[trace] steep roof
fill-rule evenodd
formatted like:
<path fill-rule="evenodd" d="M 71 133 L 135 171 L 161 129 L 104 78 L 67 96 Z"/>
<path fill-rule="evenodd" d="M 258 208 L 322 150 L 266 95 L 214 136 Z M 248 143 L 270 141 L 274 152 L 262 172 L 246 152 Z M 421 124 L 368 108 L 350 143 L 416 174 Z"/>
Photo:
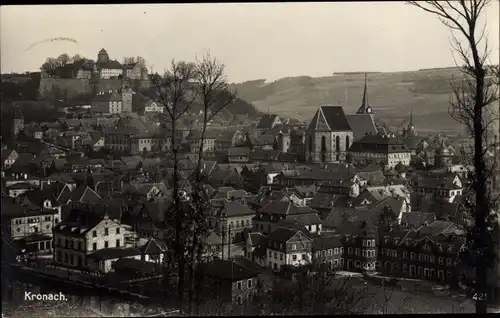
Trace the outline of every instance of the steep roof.
<path fill-rule="evenodd" d="M 346 116 L 350 126 L 353 132 L 354 138 L 355 140 L 359 140 L 364 136 L 370 134 L 374 135 L 377 134 L 377 129 L 372 116 L 369 114 L 350 114 Z"/>
<path fill-rule="evenodd" d="M 345 114 L 341 106 L 325 105 L 320 106 L 312 120 L 309 125 L 308 130 L 311 131 L 352 131 L 351 127 Z"/>
<path fill-rule="evenodd" d="M 268 235 L 268 239 L 274 241 L 282 242 L 286 242 L 289 240 L 299 232 L 300 232 L 305 235 L 305 234 L 300 231 L 296 229 L 292 229 L 283 227 L 278 227 Z"/>
<path fill-rule="evenodd" d="M 271 129 L 272 127 L 273 122 L 278 118 L 278 116 L 273 114 L 265 114 L 260 120 L 257 127 L 259 129 Z"/>

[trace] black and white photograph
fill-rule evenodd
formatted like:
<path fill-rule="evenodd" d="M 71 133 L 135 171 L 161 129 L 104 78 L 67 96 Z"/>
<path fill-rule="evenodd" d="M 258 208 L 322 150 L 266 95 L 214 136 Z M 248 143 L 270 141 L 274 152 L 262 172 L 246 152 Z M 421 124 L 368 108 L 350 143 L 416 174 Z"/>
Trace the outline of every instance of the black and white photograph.
<path fill-rule="evenodd" d="M 473 314 L 500 313 L 500 0 L 431 1 L 402 1 L 151 3 L 2 5 L 0 9 L 1 209 L 1 318 L 62 317 L 156 317 L 205 316 Z"/>

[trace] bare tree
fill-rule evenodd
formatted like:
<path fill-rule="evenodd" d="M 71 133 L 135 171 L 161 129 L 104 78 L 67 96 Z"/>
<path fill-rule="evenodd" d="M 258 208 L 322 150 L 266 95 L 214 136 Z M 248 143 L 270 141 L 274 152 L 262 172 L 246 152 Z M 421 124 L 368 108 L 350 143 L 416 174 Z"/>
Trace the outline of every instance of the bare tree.
<path fill-rule="evenodd" d="M 123 62 L 123 64 L 127 65 L 128 64 L 134 64 L 135 62 L 135 58 L 133 57 L 124 57 Z"/>
<path fill-rule="evenodd" d="M 469 231 L 469 240 L 468 245 L 470 261 L 475 268 L 475 289 L 473 293 L 476 303 L 476 313 L 486 313 L 487 305 L 487 269 L 495 264 L 495 244 L 492 233 L 489 229 L 492 221 L 493 198 L 487 183 L 492 171 L 487 168 L 486 155 L 490 148 L 498 145 L 485 143 L 487 129 L 494 119 L 488 118 L 485 122 L 484 113 L 488 106 L 498 101 L 497 85 L 498 77 L 498 65 L 492 66 L 487 64 L 489 55 L 488 43 L 485 37 L 485 29 L 480 30 L 480 22 L 490 1 L 486 0 L 475 0 L 469 1 L 462 0 L 458 1 L 409 1 L 408 3 L 437 16 L 442 23 L 452 31 L 452 47 L 459 57 L 462 65 L 460 69 L 464 80 L 452 82 L 452 89 L 453 93 L 450 102 L 450 113 L 453 118 L 467 126 L 474 141 L 473 162 L 474 169 L 470 172 L 471 186 L 475 199 L 467 201 L 474 219 L 474 225 Z M 488 73 L 494 74 L 494 80 L 488 80 Z"/>
<path fill-rule="evenodd" d="M 140 66 L 144 68 L 146 68 L 147 67 L 145 58 L 141 57 L 142 56 L 137 56 L 135 60 L 136 63 Z"/>
<path fill-rule="evenodd" d="M 164 210 L 165 228 L 165 240 L 170 243 L 165 254 L 165 258 L 168 262 L 172 262 L 177 270 L 178 284 L 177 283 L 179 308 L 181 315 L 184 310 L 184 304 L 185 276 L 184 272 L 185 266 L 185 237 L 186 231 L 184 223 L 184 194 L 182 187 L 182 178 L 178 170 L 179 160 L 179 152 L 182 140 L 177 137 L 177 124 L 183 115 L 187 113 L 195 100 L 189 96 L 190 84 L 194 74 L 194 68 L 192 64 L 172 61 L 170 69 L 162 76 L 155 74 L 152 79 L 156 94 L 155 99 L 165 106 L 166 112 L 164 120 L 166 125 L 167 132 L 171 139 L 171 157 L 173 165 L 173 172 L 171 178 L 171 185 L 173 189 L 171 203 L 168 209 Z M 164 281 L 168 281 L 170 275 L 165 275 Z"/>
<path fill-rule="evenodd" d="M 155 87 L 156 99 L 165 106 L 166 112 L 164 120 L 168 129 L 168 134 L 171 138 L 172 180 L 171 185 L 173 189 L 172 203 L 165 213 L 166 227 L 166 240 L 174 242 L 172 248 L 168 249 L 172 254 L 165 257 L 174 260 L 177 269 L 179 306 L 181 312 L 186 308 L 189 313 L 193 311 L 196 270 L 196 265 L 206 262 L 207 253 L 205 241 L 208 236 L 207 214 L 209 199 L 203 186 L 201 168 L 207 124 L 219 111 L 231 103 L 234 99 L 234 94 L 230 91 L 224 72 L 224 66 L 208 56 L 196 63 L 173 62 L 171 68 L 164 76 L 154 75 L 153 80 Z M 196 100 L 201 101 L 204 114 L 199 127 L 191 131 L 199 139 L 199 143 L 188 145 L 197 151 L 197 160 L 193 162 L 195 169 L 191 176 L 181 175 L 179 166 L 180 152 L 185 145 L 183 139 L 177 133 L 180 123 L 192 108 Z M 187 288 L 188 294 L 187 309 L 184 299 L 184 292 Z M 189 191 L 184 187 L 189 186 Z"/>
<path fill-rule="evenodd" d="M 57 59 L 57 63 L 59 67 L 62 67 L 69 63 L 70 59 L 69 55 L 66 53 L 62 53 Z"/>
<path fill-rule="evenodd" d="M 57 63 L 57 59 L 53 58 L 47 58 L 40 68 L 40 69 L 46 73 L 50 76 L 54 76 L 55 74 L 56 69 L 58 65 Z"/>

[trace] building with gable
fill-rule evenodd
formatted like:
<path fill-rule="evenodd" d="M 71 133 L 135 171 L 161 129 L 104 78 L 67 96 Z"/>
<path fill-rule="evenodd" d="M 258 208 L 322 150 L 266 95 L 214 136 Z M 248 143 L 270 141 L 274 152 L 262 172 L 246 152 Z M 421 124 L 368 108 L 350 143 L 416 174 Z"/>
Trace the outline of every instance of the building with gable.
<path fill-rule="evenodd" d="M 319 107 L 308 127 L 306 133 L 306 160 L 309 162 L 336 162 L 344 160 L 349 149 L 354 139 L 352 130 L 350 126 L 347 118 L 341 106 L 324 105 Z"/>

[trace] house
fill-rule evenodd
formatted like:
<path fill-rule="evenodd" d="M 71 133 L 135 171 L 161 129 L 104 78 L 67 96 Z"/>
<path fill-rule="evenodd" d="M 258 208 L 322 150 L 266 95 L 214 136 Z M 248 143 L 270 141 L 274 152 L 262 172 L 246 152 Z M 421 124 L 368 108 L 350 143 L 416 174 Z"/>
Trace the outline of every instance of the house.
<path fill-rule="evenodd" d="M 86 255 L 84 259 L 87 261 L 85 265 L 91 272 L 108 273 L 113 270 L 113 264 L 117 261 L 121 259 L 127 259 L 129 258 L 139 260 L 141 259 L 141 252 L 138 248 L 134 247 L 113 247 L 109 248 L 103 248 Z M 82 266 L 79 263 L 78 267 Z"/>
<path fill-rule="evenodd" d="M 362 165 L 368 165 L 373 163 L 378 164 L 386 169 L 392 169 L 400 162 L 406 166 L 410 166 L 411 152 L 403 142 L 393 134 L 384 135 L 378 134 L 372 134 L 370 135 L 366 135 L 353 143 L 349 149 L 353 162 Z"/>
<path fill-rule="evenodd" d="M 99 51 L 97 60 L 94 66 L 94 73 L 96 73 L 100 79 L 105 79 L 118 78 L 123 76 L 123 67 L 118 61 L 114 60 L 110 60 L 109 56 L 106 50 L 104 48 Z"/>
<path fill-rule="evenodd" d="M 312 260 L 312 239 L 310 238 L 300 230 L 291 229 L 282 227 L 277 228 L 268 235 L 267 242 L 267 249 L 266 253 L 267 257 L 267 266 L 275 271 L 279 271 L 282 266 L 299 266 L 309 264 Z"/>
<path fill-rule="evenodd" d="M 258 138 L 262 135 L 274 128 L 276 126 L 281 124 L 282 122 L 281 118 L 277 115 L 271 114 L 265 114 L 260 120 L 257 126 L 256 131 L 256 137 Z"/>
<path fill-rule="evenodd" d="M 246 229 L 250 229 L 254 226 L 252 220 L 255 215 L 255 212 L 245 205 L 235 202 L 231 202 L 226 199 L 225 198 L 221 207 L 215 207 L 210 221 L 217 235 L 222 236 L 225 242 L 229 241 L 232 243 L 243 241 L 243 231 Z"/>
<path fill-rule="evenodd" d="M 298 221 L 312 233 L 321 233 L 322 226 L 322 222 L 316 211 L 306 206 L 299 206 L 295 204 L 284 195 L 280 200 L 271 200 L 262 207 L 257 209 L 257 213 L 253 219 L 254 226 L 254 230 L 267 234 L 271 233 L 276 227 L 280 220 L 289 220 Z"/>
<path fill-rule="evenodd" d="M 253 300 L 257 293 L 258 282 L 260 273 L 248 267 L 230 260 L 213 260 L 211 263 L 201 265 L 199 270 L 206 279 L 206 283 L 203 287 L 205 294 L 207 294 L 222 304 L 235 304 L 242 305 Z"/>
<path fill-rule="evenodd" d="M 38 206 L 30 204 L 19 204 L 10 198 L 2 197 L 2 222 L 7 228 L 8 232 L 12 238 L 16 239 L 31 235 L 32 234 L 39 234 L 52 236 L 52 227 L 60 221 L 59 211 L 57 209 L 47 208 L 41 208 Z"/>
<path fill-rule="evenodd" d="M 379 259 L 381 272 L 390 276 L 409 278 L 433 281 L 442 285 L 449 284 L 456 284 L 460 277 L 460 273 L 457 264 L 458 254 L 462 251 L 464 239 L 462 231 L 451 222 L 435 221 L 433 223 L 414 229 L 405 229 L 400 227 L 389 225 L 383 226 L 379 228 L 379 239 L 380 243 L 379 247 L 380 255 Z"/>
<path fill-rule="evenodd" d="M 1 150 L 1 159 L 2 167 L 9 168 L 14 164 L 17 159 L 18 159 L 19 155 L 15 150 L 12 150 L 5 148 Z"/>
<path fill-rule="evenodd" d="M 331 270 L 340 269 L 344 267 L 344 260 L 343 256 L 344 254 L 342 238 L 340 235 L 327 235 L 329 236 L 324 236 L 313 238 L 312 247 L 313 262 L 317 265 Z"/>
<path fill-rule="evenodd" d="M 345 220 L 339 228 L 339 234 L 343 236 L 344 253 L 345 265 L 346 263 L 345 269 L 349 271 L 356 271 L 366 273 L 374 272 L 376 269 L 376 263 L 378 255 L 378 236 L 377 227 L 366 221 L 353 221 Z"/>
<path fill-rule="evenodd" d="M 431 193 L 449 202 L 453 202 L 454 198 L 461 195 L 464 191 L 464 187 L 460 178 L 457 173 L 445 173 L 447 174 L 435 175 L 428 175 L 418 176 L 414 178 L 412 182 L 416 192 L 423 194 Z"/>
<path fill-rule="evenodd" d="M 122 113 L 122 97 L 120 93 L 116 90 L 111 90 L 105 91 L 98 92 L 96 96 L 92 102 L 92 107 L 91 109 L 93 113 L 104 114 L 117 114 Z"/>
<path fill-rule="evenodd" d="M 110 248 L 120 248 L 125 245 L 124 234 L 125 230 L 124 226 L 117 221 L 110 219 L 107 215 L 101 216 L 94 214 L 83 215 L 78 213 L 73 213 L 54 227 L 54 233 L 55 263 L 61 266 L 81 268 L 90 268 L 101 270 L 106 270 L 111 267 L 111 262 L 107 262 L 101 263 L 89 260 L 88 256 L 97 251 Z M 104 267 L 96 268 L 95 264 L 103 264 Z"/>
<path fill-rule="evenodd" d="M 123 76 L 127 78 L 135 80 L 139 80 L 144 79 L 143 75 L 145 71 L 147 75 L 147 70 L 145 67 L 138 63 L 132 63 L 130 64 L 124 64 L 123 67 L 124 73 L 123 71 Z"/>
<path fill-rule="evenodd" d="M 249 147 L 245 146 L 233 146 L 228 148 L 228 162 L 231 163 L 248 163 L 249 161 L 250 153 L 251 151 Z"/>
<path fill-rule="evenodd" d="M 26 182 L 19 182 L 6 187 L 8 188 L 7 189 L 8 193 L 9 196 L 14 198 L 28 191 L 30 191 L 34 189 L 34 185 L 32 183 Z"/>
<path fill-rule="evenodd" d="M 341 106 L 326 105 L 320 106 L 310 123 L 306 132 L 306 160 L 309 162 L 337 162 L 345 160 L 348 151 L 354 138 L 353 133 L 346 116 Z"/>

